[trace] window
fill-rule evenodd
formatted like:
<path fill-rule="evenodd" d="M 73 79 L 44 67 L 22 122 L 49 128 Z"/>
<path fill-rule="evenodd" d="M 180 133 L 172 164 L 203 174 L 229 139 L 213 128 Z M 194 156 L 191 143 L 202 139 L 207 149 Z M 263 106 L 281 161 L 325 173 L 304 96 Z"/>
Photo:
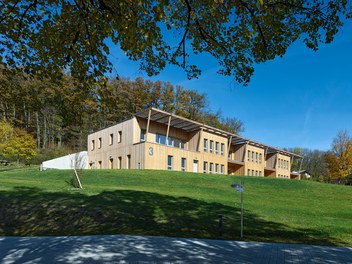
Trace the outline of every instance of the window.
<path fill-rule="evenodd" d="M 209 173 L 213 173 L 213 163 L 211 163 L 210 162 Z"/>
<path fill-rule="evenodd" d="M 262 154 L 260 152 L 259 157 L 259 163 L 262 163 Z"/>
<path fill-rule="evenodd" d="M 215 173 L 218 174 L 219 172 L 219 164 L 215 164 Z"/>
<path fill-rule="evenodd" d="M 256 169 L 255 174 L 255 176 L 258 176 L 258 171 Z"/>
<path fill-rule="evenodd" d="M 109 137 L 109 145 L 112 145 L 113 143 L 113 134 L 110 134 Z"/>
<path fill-rule="evenodd" d="M 204 152 L 208 152 L 207 151 L 208 140 L 206 139 L 204 139 L 203 147 L 204 145 L 203 149 L 204 147 Z"/>
<path fill-rule="evenodd" d="M 166 142 L 166 136 L 164 136 L 166 135 L 156 134 L 156 143 L 160 144 L 164 144 L 165 146 Z"/>
<path fill-rule="evenodd" d="M 214 143 L 211 139 L 210 141 L 209 152 L 212 153 L 213 153 L 213 143 Z"/>
<path fill-rule="evenodd" d="M 224 155 L 224 145 L 225 144 L 221 143 L 220 152 L 221 155 Z"/>
<path fill-rule="evenodd" d="M 102 161 L 98 161 L 98 169 L 101 169 L 102 167 Z"/>
<path fill-rule="evenodd" d="M 219 142 L 216 142 L 215 145 L 215 153 L 218 154 L 219 154 Z"/>
<path fill-rule="evenodd" d="M 208 167 L 208 162 L 204 162 L 203 165 L 203 172 L 206 173 L 207 173 Z"/>
<path fill-rule="evenodd" d="M 131 155 L 127 155 L 127 169 L 131 169 Z"/>
<path fill-rule="evenodd" d="M 222 164 L 220 169 L 220 173 L 223 174 L 224 174 L 224 165 Z"/>
<path fill-rule="evenodd" d="M 118 157 L 118 169 L 121 169 L 122 167 L 122 157 L 120 157 L 122 156 Z"/>
<path fill-rule="evenodd" d="M 95 140 L 92 140 L 91 143 L 91 150 L 93 151 L 95 148 Z"/>
<path fill-rule="evenodd" d="M 181 171 L 185 171 L 186 169 L 186 158 L 181 158 Z"/>
<path fill-rule="evenodd" d="M 141 129 L 140 140 L 141 142 L 145 142 L 146 140 L 146 130 L 145 129 Z"/>
<path fill-rule="evenodd" d="M 254 170 L 252 170 L 252 176 L 254 176 Z"/>
<path fill-rule="evenodd" d="M 98 140 L 98 148 L 100 149 L 102 145 L 102 140 L 101 136 Z"/>
<path fill-rule="evenodd" d="M 174 138 L 170 137 L 168 137 L 167 144 L 169 146 L 175 146 L 175 142 Z"/>
<path fill-rule="evenodd" d="M 109 168 L 112 169 L 113 169 L 113 158 L 110 158 L 109 161 Z"/>
<path fill-rule="evenodd" d="M 248 163 L 250 160 L 251 151 L 249 150 L 248 150 Z"/>
<path fill-rule="evenodd" d="M 254 162 L 254 150 L 252 153 L 252 162 Z"/>
<path fill-rule="evenodd" d="M 259 171 L 259 176 L 262 176 L 262 171 Z"/>
<path fill-rule="evenodd" d="M 250 168 L 249 170 L 248 168 L 247 175 L 250 176 L 250 171 L 251 173 Z"/>
<path fill-rule="evenodd" d="M 172 170 L 173 156 L 168 155 L 168 170 Z"/>
<path fill-rule="evenodd" d="M 118 134 L 118 143 L 121 143 L 122 141 L 122 131 L 119 131 Z"/>
<path fill-rule="evenodd" d="M 255 162 L 258 163 L 258 153 L 256 151 L 255 156 Z"/>

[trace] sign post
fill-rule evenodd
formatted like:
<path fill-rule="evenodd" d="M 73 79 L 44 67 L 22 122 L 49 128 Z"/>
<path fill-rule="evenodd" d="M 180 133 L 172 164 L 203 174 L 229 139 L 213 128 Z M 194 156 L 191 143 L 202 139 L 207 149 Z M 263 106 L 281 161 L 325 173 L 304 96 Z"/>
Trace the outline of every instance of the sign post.
<path fill-rule="evenodd" d="M 231 184 L 231 187 L 235 189 L 235 191 L 240 193 L 241 195 L 240 200 L 241 198 L 241 238 L 243 238 L 243 200 L 244 186 L 244 182 L 242 179 L 240 184 Z"/>

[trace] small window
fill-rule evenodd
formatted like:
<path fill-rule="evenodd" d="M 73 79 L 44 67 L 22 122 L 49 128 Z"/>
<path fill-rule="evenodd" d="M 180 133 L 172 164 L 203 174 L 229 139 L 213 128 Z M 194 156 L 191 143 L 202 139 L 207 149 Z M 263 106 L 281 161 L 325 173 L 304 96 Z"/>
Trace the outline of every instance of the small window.
<path fill-rule="evenodd" d="M 258 171 L 256 169 L 255 174 L 255 176 L 258 176 Z"/>
<path fill-rule="evenodd" d="M 254 162 L 254 150 L 252 153 L 252 162 Z"/>
<path fill-rule="evenodd" d="M 209 152 L 212 153 L 213 153 L 213 143 L 214 143 L 211 139 L 210 141 Z"/>
<path fill-rule="evenodd" d="M 109 145 L 112 145 L 113 143 L 113 134 L 110 134 L 109 139 Z"/>
<path fill-rule="evenodd" d="M 119 131 L 118 134 L 118 143 L 121 143 L 122 141 L 122 131 Z"/>
<path fill-rule="evenodd" d="M 98 140 L 98 148 L 100 149 L 102 146 L 102 140 L 101 136 Z"/>
<path fill-rule="evenodd" d="M 218 174 L 219 172 L 219 164 L 215 164 L 215 173 Z"/>
<path fill-rule="evenodd" d="M 109 168 L 112 169 L 113 169 L 113 158 L 110 158 L 109 161 Z"/>
<path fill-rule="evenodd" d="M 262 154 L 260 152 L 259 157 L 259 162 L 261 165 L 262 161 Z"/>
<path fill-rule="evenodd" d="M 262 176 L 262 171 L 259 171 L 259 176 Z"/>
<path fill-rule="evenodd" d="M 219 142 L 216 142 L 215 145 L 215 153 L 218 154 L 219 154 Z"/>
<path fill-rule="evenodd" d="M 221 155 L 224 155 L 224 145 L 225 144 L 221 143 L 220 152 Z"/>
<path fill-rule="evenodd" d="M 204 141 L 203 145 L 204 147 L 203 146 L 204 151 L 204 152 L 208 152 L 207 151 L 208 140 L 206 139 L 204 139 Z"/>
<path fill-rule="evenodd" d="M 254 176 L 254 170 L 252 170 L 252 176 Z"/>
<path fill-rule="evenodd" d="M 255 156 L 255 162 L 258 163 L 258 153 L 256 151 Z"/>
<path fill-rule="evenodd" d="M 248 152 L 248 162 L 250 162 L 251 151 L 249 149 Z M 248 173 L 248 175 L 249 175 L 249 174 Z"/>
<path fill-rule="evenodd" d="M 181 171 L 185 171 L 186 169 L 186 158 L 181 158 Z"/>
<path fill-rule="evenodd" d="M 145 142 L 146 140 L 146 130 L 145 129 L 141 129 L 140 140 L 141 142 Z"/>
<path fill-rule="evenodd" d="M 127 169 L 131 169 L 131 155 L 127 155 Z"/>
<path fill-rule="evenodd" d="M 211 163 L 210 162 L 209 173 L 213 173 L 213 163 Z"/>
<path fill-rule="evenodd" d="M 120 157 L 122 156 L 118 157 L 118 169 L 122 169 L 122 157 Z"/>
<path fill-rule="evenodd" d="M 220 173 L 223 174 L 224 174 L 224 165 L 222 164 L 220 168 Z"/>
<path fill-rule="evenodd" d="M 250 174 L 251 170 L 249 169 L 248 168 L 247 175 L 250 176 Z"/>
<path fill-rule="evenodd" d="M 98 161 L 98 169 L 102 169 L 102 161 Z"/>
<path fill-rule="evenodd" d="M 93 151 L 95 148 L 95 140 L 92 140 L 91 143 L 91 150 Z"/>
<path fill-rule="evenodd" d="M 203 172 L 206 173 L 207 173 L 208 167 L 208 162 L 204 162 L 203 165 Z"/>
<path fill-rule="evenodd" d="M 172 170 L 173 156 L 168 155 L 168 170 Z"/>

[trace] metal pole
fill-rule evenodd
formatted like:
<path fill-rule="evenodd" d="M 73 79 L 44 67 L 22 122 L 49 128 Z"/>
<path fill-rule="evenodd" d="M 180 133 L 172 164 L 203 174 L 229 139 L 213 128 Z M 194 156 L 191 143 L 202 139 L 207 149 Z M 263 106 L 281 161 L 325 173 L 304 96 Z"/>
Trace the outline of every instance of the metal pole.
<path fill-rule="evenodd" d="M 243 190 L 241 193 L 241 238 L 243 238 Z M 242 190 L 244 187 L 244 182 L 242 179 L 241 182 Z"/>

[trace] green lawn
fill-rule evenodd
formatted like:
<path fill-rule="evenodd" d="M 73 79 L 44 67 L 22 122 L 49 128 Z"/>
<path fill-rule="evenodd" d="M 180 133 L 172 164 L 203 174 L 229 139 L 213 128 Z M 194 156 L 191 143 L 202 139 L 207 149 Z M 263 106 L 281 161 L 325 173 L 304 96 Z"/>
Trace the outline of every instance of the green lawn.
<path fill-rule="evenodd" d="M 98 234 L 131 234 L 207 238 L 218 239 L 218 214 L 224 214 L 223 239 L 239 239 L 240 231 L 240 195 L 230 187 L 230 183 L 239 183 L 242 178 L 245 182 L 244 205 L 245 203 L 244 240 L 352 246 L 352 186 L 340 186 L 303 181 L 249 177 L 239 177 L 160 171 L 128 170 L 107 170 L 85 171 L 82 180 L 84 190 L 75 190 L 68 184 L 72 171 L 41 171 L 24 169 L 0 172 L 0 235 L 75 235 Z"/>

